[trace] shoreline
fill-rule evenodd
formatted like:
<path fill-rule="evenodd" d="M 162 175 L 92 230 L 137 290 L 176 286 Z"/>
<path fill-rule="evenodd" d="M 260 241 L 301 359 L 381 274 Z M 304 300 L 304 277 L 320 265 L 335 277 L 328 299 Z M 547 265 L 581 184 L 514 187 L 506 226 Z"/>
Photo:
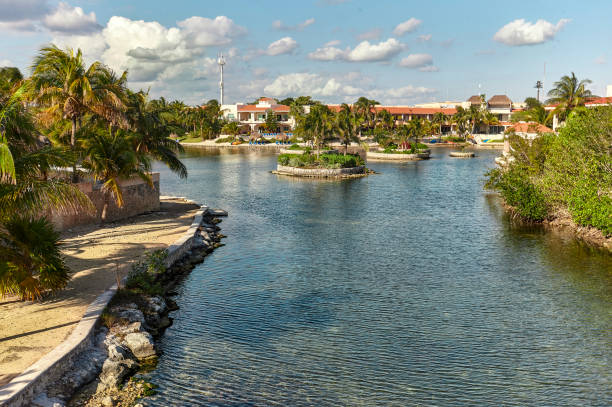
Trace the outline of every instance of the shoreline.
<path fill-rule="evenodd" d="M 114 300 L 117 289 L 117 282 L 91 302 L 72 333 L 62 342 L 4 385 L 0 387 L 0 402 L 3 406 L 52 405 L 55 401 L 61 407 L 77 388 L 95 379 L 111 351 L 105 347 L 106 341 L 100 339 L 104 333 L 104 328 L 100 324 L 100 318 L 105 311 L 106 304 Z M 226 216 L 226 212 L 211 210 L 204 206 L 190 218 L 191 225 L 172 243 L 158 243 L 155 250 L 168 253 L 166 270 L 172 270 L 172 274 L 176 281 L 196 264 L 193 260 L 201 262 L 208 253 L 221 245 L 218 240 L 225 236 L 216 233 L 220 230 L 216 225 L 219 221 L 211 220 L 217 216 Z M 167 324 L 167 318 L 161 314 L 158 320 L 163 321 L 163 325 Z M 164 282 L 164 287 L 173 287 L 169 280 Z M 120 267 L 118 263 L 107 260 L 106 263 Z M 129 260 L 124 260 L 121 266 L 131 265 Z M 134 224 L 138 227 L 138 219 L 131 219 Z M 198 248 L 206 253 L 195 253 Z M 49 393 L 54 401 L 49 404 Z M 120 283 L 125 286 L 126 276 Z M 166 310 L 166 301 L 162 298 Z M 168 325 L 159 329 L 163 331 Z M 56 306 L 52 308 L 64 309 Z"/>

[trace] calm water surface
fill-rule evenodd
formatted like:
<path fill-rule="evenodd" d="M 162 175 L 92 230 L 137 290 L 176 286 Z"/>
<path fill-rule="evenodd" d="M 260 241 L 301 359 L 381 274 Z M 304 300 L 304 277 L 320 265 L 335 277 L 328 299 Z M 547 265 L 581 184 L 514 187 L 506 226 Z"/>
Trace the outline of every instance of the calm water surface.
<path fill-rule="evenodd" d="M 553 233 L 511 225 L 495 196 L 482 190 L 484 170 L 492 166 L 496 152 L 483 151 L 473 160 L 450 159 L 447 150 L 437 149 L 429 161 L 400 164 L 369 163 L 380 175 L 346 181 L 315 181 L 282 177 L 268 173 L 275 168 L 276 155 L 260 152 L 190 151 L 183 157 L 189 169 L 189 180 L 180 180 L 162 168 L 162 193 L 185 196 L 231 213 L 222 225 L 226 245 L 207 258 L 180 284 L 174 323 L 161 339 L 162 357 L 150 378 L 161 387 L 149 404 L 158 406 L 608 406 L 612 404 L 612 256 Z"/>

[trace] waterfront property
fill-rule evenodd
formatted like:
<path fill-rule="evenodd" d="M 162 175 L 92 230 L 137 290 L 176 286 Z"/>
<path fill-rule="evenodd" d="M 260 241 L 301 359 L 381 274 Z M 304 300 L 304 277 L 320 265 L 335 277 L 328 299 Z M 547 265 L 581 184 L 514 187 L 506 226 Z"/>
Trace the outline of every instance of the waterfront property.
<path fill-rule="evenodd" d="M 266 121 L 267 114 L 274 114 L 279 125 L 281 132 L 289 132 L 295 128 L 295 118 L 290 115 L 290 107 L 285 105 L 278 104 L 275 99 L 263 97 L 255 104 L 248 105 L 240 103 L 229 105 L 222 105 L 223 113 L 224 118 L 231 122 L 235 121 L 239 123 L 241 132 L 259 132 L 260 128 Z"/>

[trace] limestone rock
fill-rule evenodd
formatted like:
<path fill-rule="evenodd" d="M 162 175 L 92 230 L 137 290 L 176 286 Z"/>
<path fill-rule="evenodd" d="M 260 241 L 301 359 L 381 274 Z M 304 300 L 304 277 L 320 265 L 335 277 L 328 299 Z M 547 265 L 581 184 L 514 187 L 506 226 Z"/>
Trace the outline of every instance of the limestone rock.
<path fill-rule="evenodd" d="M 108 359 L 104 362 L 100 376 L 100 382 L 105 387 L 115 387 L 123 382 L 126 376 L 136 369 L 139 365 L 131 359 L 125 359 L 121 361 L 116 361 Z"/>
<path fill-rule="evenodd" d="M 105 396 L 101 401 L 101 405 L 105 407 L 110 407 L 114 406 L 114 401 L 112 397 L 110 396 Z"/>
<path fill-rule="evenodd" d="M 113 343 L 108 347 L 108 351 L 109 359 L 113 361 L 121 361 L 125 359 L 127 359 L 131 357 L 129 350 L 121 345 Z"/>
<path fill-rule="evenodd" d="M 154 344 L 152 336 L 146 332 L 136 332 L 134 333 L 130 333 L 125 336 L 124 341 L 127 346 L 135 356 L 139 359 L 145 359 L 151 357 L 156 356 Z"/>
<path fill-rule="evenodd" d="M 145 319 L 143 314 L 140 310 L 136 309 L 128 308 L 121 308 L 117 313 L 117 315 L 121 318 L 125 319 L 131 323 L 137 322 L 144 323 Z"/>

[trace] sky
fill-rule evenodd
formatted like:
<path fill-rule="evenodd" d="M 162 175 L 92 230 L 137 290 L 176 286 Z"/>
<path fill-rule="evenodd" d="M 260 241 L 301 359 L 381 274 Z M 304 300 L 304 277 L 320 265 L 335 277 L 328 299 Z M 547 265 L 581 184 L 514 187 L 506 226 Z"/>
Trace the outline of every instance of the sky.
<path fill-rule="evenodd" d="M 303 0 L 299 1 L 239 0 L 228 1 L 180 0 L 167 1 L 147 0 L 0 0 L 0 66 L 17 66 L 28 76 L 33 58 L 42 47 L 49 44 L 82 49 L 88 63 L 99 60 L 119 72 L 127 70 L 131 89 L 150 89 L 151 96 L 182 100 L 193 105 L 219 98 L 219 71 L 216 60 L 219 51 L 225 55 L 225 103 L 250 102 L 261 96 L 280 98 L 304 95 L 329 103 L 353 102 L 362 95 L 388 105 L 409 105 L 434 101 L 462 101 L 475 94 L 507 94 L 514 102 L 536 95 L 535 82 L 542 79 L 545 93 L 563 75 L 575 72 L 579 78 L 592 80 L 590 88 L 595 94 L 605 96 L 606 85 L 611 84 L 612 44 L 611 1 L 518 0 L 508 4 L 491 1 L 467 0 L 375 0 Z"/>

